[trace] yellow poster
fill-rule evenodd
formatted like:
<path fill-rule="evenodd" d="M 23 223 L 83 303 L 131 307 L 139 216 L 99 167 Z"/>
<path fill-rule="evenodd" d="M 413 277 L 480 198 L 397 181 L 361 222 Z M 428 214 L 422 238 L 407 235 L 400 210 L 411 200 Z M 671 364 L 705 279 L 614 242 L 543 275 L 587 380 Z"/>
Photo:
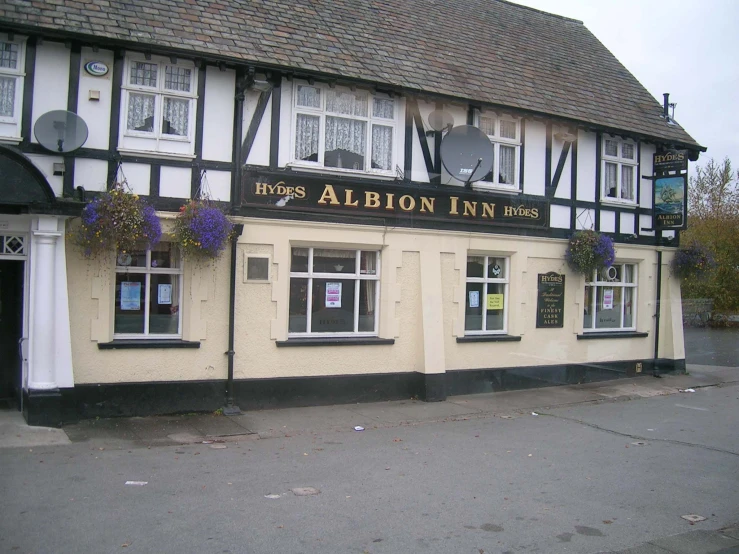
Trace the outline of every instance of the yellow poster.
<path fill-rule="evenodd" d="M 487 310 L 502 310 L 504 307 L 504 294 L 487 294 Z"/>

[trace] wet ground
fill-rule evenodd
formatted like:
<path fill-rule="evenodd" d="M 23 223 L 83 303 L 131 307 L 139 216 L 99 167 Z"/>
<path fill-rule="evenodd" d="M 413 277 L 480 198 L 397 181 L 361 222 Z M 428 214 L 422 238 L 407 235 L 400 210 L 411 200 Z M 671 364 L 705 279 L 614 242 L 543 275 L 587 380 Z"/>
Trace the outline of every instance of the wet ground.
<path fill-rule="evenodd" d="M 723 366 L 739 366 L 739 328 L 709 328 L 685 327 L 684 331 L 686 358 L 686 364 L 692 364 Z"/>

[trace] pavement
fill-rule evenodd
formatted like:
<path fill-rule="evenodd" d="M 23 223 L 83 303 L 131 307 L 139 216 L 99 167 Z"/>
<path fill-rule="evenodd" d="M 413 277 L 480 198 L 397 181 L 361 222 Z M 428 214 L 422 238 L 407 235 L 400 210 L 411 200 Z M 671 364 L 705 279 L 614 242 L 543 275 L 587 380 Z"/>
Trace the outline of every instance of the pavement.
<path fill-rule="evenodd" d="M 659 488 L 654 475 L 624 470 L 609 478 L 614 469 L 604 471 L 597 486 L 586 480 L 587 487 L 600 487 L 594 492 L 592 488 L 583 489 L 583 498 L 596 497 L 611 498 L 613 506 L 630 501 L 619 488 L 625 477 L 633 490 L 655 489 L 653 505 L 646 503 L 641 506 L 650 516 L 642 521 L 627 523 L 626 513 L 616 513 L 603 529 L 614 528 L 618 525 L 635 525 L 633 539 L 642 540 L 655 536 L 654 529 L 659 527 L 664 535 L 679 530 L 679 526 L 661 520 L 657 507 L 674 505 L 680 515 L 691 512 L 679 506 L 679 499 L 693 496 L 692 508 L 697 513 L 711 516 L 712 508 L 721 518 L 719 524 L 707 529 L 708 522 L 691 524 L 678 518 L 691 531 L 666 536 L 623 550 L 597 550 L 595 544 L 578 546 L 574 552 L 604 552 L 614 554 L 739 554 L 739 514 L 732 518 L 734 502 L 727 494 L 735 485 L 706 482 L 704 477 L 698 477 L 695 483 L 687 483 L 693 477 L 689 469 L 707 461 L 700 458 L 693 460 L 691 452 L 706 452 L 707 456 L 723 456 L 722 463 L 731 465 L 731 457 L 737 455 L 726 442 L 727 426 L 716 426 L 716 435 L 690 436 L 690 430 L 675 413 L 692 414 L 696 425 L 701 417 L 708 421 L 721 416 L 713 407 L 711 396 L 729 394 L 733 400 L 739 379 L 739 367 L 689 364 L 687 375 L 664 375 L 659 379 L 646 375 L 613 381 L 527 390 L 451 397 L 446 402 L 428 403 L 411 400 L 375 403 L 258 411 L 235 416 L 208 414 L 88 420 L 60 429 L 50 429 L 26 426 L 19 412 L 0 411 L 0 451 L 24 459 L 39 455 L 48 463 L 62 463 L 68 451 L 70 460 L 75 448 L 83 447 L 94 460 L 114 459 L 120 460 L 106 471 L 121 471 L 126 466 L 122 457 L 134 452 L 174 454 L 182 459 L 187 449 L 206 444 L 213 448 L 231 448 L 211 451 L 235 456 L 248 447 L 249 451 L 259 445 L 275 444 L 275 452 L 283 452 L 289 443 L 295 441 L 294 448 L 306 453 L 300 456 L 304 462 L 331 449 L 344 448 L 336 440 L 325 441 L 325 446 L 311 449 L 318 433 L 340 432 L 335 436 L 350 446 L 350 438 L 379 437 L 391 433 L 394 438 L 405 430 L 425 430 L 418 443 L 428 447 L 429 465 L 436 459 L 438 446 L 454 440 L 450 426 L 428 425 L 449 421 L 483 430 L 492 423 L 514 425 L 511 436 L 500 436 L 508 448 L 520 450 L 516 440 L 539 445 L 540 451 L 554 447 L 555 430 L 560 423 L 574 423 L 627 438 L 626 447 L 643 439 L 644 422 L 654 420 L 654 401 L 661 402 L 671 396 L 669 412 L 666 407 L 661 408 L 660 438 L 649 438 L 654 448 L 687 448 L 679 460 L 666 458 L 661 454 L 653 458 L 655 464 L 675 465 L 669 472 L 685 470 L 685 475 L 675 473 L 673 480 L 685 482 L 684 490 Z M 575 526 L 576 533 L 562 533 L 555 538 L 562 551 L 567 551 L 570 539 L 598 541 L 603 533 L 589 526 Z M 265 474 L 266 466 L 249 468 L 252 475 L 267 475 L 271 480 L 295 471 L 293 461 L 282 470 L 277 457 L 272 474 Z M 590 436 L 584 431 L 570 439 L 574 443 L 557 448 L 565 448 L 563 455 L 567 460 L 566 449 L 582 450 L 581 440 Z M 208 464 L 185 479 L 206 479 L 218 466 Z M 581 475 L 600 466 L 591 462 L 587 467 L 572 467 L 571 472 Z M 353 464 L 346 462 L 331 466 L 329 473 L 334 475 Z M 497 533 L 499 522 L 478 527 L 486 533 Z M 515 469 L 501 466 L 496 469 L 514 480 Z M 606 454 L 604 460 L 617 460 L 616 449 L 624 446 L 619 444 Z M 445 471 L 429 478 L 441 486 L 441 481 L 449 473 Z M 540 435 L 531 432 L 526 421 L 537 421 Z M 369 467 L 391 465 L 386 462 L 369 459 Z M 74 486 L 79 488 L 83 476 L 71 476 Z M 480 466 L 481 461 L 471 462 L 472 451 L 466 450 L 472 468 Z M 53 446 L 57 462 L 51 459 L 51 450 L 35 448 Z M 457 481 L 457 487 L 463 487 L 466 473 L 462 473 Z M 30 480 L 43 478 L 43 473 L 36 474 L 26 473 Z M 347 446 L 343 451 L 347 457 L 358 451 Z M 593 448 L 596 444 L 594 435 L 587 439 Z M 103 481 L 112 477 L 106 473 L 99 477 Z M 703 503 L 697 498 L 701 494 L 709 500 Z M 563 487 L 570 495 L 574 494 L 572 487 Z M 39 502 L 29 499 L 29 506 L 37 506 Z M 714 458 L 708 464 L 717 464 L 720 458 Z M 464 450 L 464 446 L 458 445 L 451 450 Z M 368 432 L 354 431 L 355 427 L 363 428 Z M 683 391 L 694 388 L 699 394 Z M 408 438 L 399 444 L 411 445 Z M 96 483 L 95 490 L 99 491 L 103 485 Z M 458 513 L 464 508 L 457 507 L 452 513 Z M 643 402 L 627 402 L 638 399 L 647 399 Z M 634 543 L 622 542 L 620 548 Z M 442 441 L 438 433 L 447 433 Z M 690 486 L 699 487 L 692 494 Z M 91 481 L 94 474 L 85 473 Z M 722 497 L 725 505 L 718 506 Z M 732 410 L 730 401 L 726 409 Z M 352 459 L 355 465 L 361 462 Z M 41 465 L 34 468 L 37 473 Z M 447 495 L 447 502 L 453 499 Z M 200 446 L 195 455 L 204 447 Z"/>

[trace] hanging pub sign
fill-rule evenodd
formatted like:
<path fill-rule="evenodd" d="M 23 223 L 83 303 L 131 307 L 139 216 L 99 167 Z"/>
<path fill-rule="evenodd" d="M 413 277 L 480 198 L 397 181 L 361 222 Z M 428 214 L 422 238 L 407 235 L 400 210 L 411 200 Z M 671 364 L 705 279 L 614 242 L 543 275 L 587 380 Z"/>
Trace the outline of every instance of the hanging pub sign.
<path fill-rule="evenodd" d="M 359 179 L 351 181 L 342 180 L 330 181 L 320 176 L 298 176 L 260 171 L 246 173 L 243 180 L 242 204 L 246 207 L 254 207 L 278 211 L 349 215 L 411 221 L 416 226 L 422 226 L 424 221 L 440 221 L 446 223 L 460 223 L 490 226 L 507 226 L 544 228 L 548 227 L 549 203 L 545 200 L 523 196 L 497 195 L 464 190 L 460 187 L 410 186 L 395 182 L 385 183 L 381 182 L 363 183 Z"/>
<path fill-rule="evenodd" d="M 659 230 L 672 229 L 686 229 L 687 175 L 677 175 L 679 176 L 661 177 L 656 177 L 654 181 L 653 194 L 654 218 L 655 228 Z"/>
<path fill-rule="evenodd" d="M 686 171 L 688 168 L 688 154 L 686 150 L 666 150 L 666 151 L 653 154 L 653 170 L 655 174 L 664 174 L 673 171 Z"/>
<path fill-rule="evenodd" d="M 553 272 L 549 272 L 545 274 L 538 274 L 537 281 L 537 311 L 536 328 L 562 328 L 564 321 L 564 303 L 565 275 Z"/>

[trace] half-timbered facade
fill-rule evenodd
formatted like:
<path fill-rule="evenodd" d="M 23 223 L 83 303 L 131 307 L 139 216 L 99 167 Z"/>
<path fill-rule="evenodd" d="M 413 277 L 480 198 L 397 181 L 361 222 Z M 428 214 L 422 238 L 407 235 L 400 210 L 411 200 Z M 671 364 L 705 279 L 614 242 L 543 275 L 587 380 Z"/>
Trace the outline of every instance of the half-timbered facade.
<path fill-rule="evenodd" d="M 365 4 L 353 2 L 148 2 L 143 6 L 111 0 L 103 3 L 9 2 L 0 7 L 0 265 L 3 314 L 14 314 L 3 332 L 3 393 L 17 395 L 29 422 L 49 425 L 81 417 L 216 409 L 230 402 L 242 409 L 411 397 L 442 401 L 448 395 L 598 379 L 634 372 L 685 368 L 679 284 L 665 269 L 677 243 L 676 233 L 655 231 L 652 208 L 652 156 L 668 147 L 686 149 L 695 160 L 702 149 L 580 22 L 500 1 L 431 4 L 422 0 Z M 213 264 L 191 263 L 167 239 L 128 258 L 86 259 L 69 237 L 86 200 L 121 180 L 156 207 L 166 232 L 182 203 L 203 193 L 227 209 L 239 232 L 230 249 Z M 485 178 L 469 184 L 451 177 L 442 162 L 442 142 L 450 127 L 474 124 L 493 144 L 493 166 Z M 569 235 L 583 228 L 605 232 L 616 241 L 617 257 L 612 273 L 585 278 L 570 271 L 563 257 Z M 86 122 L 90 134 L 81 149 L 59 155 L 42 147 L 32 131 L 40 115 L 53 110 L 73 111 Z M 546 314 L 537 305 L 542 274 L 561 283 L 561 306 Z M 122 284 L 139 282 L 140 299 L 134 310 L 122 308 Z"/>

